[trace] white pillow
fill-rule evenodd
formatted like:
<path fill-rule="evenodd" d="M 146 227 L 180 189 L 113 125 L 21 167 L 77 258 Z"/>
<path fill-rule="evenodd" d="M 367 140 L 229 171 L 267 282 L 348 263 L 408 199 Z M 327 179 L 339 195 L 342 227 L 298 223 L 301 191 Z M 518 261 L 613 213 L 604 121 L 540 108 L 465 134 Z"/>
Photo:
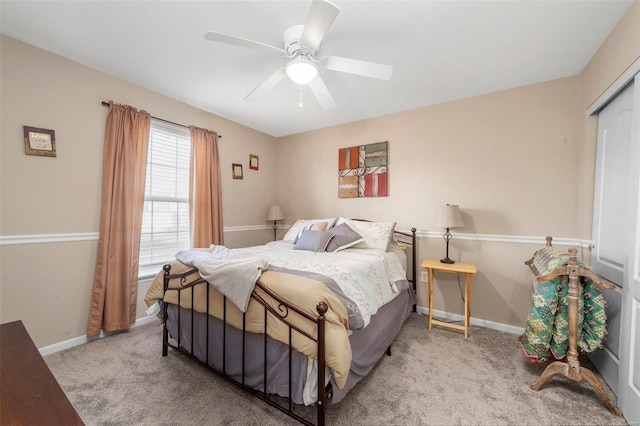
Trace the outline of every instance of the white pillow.
<path fill-rule="evenodd" d="M 334 218 L 327 218 L 325 219 L 297 220 L 289 229 L 283 238 L 283 241 L 295 242 L 297 240 L 304 229 L 316 223 L 321 222 L 326 222 L 326 229 L 329 229 L 334 223 L 336 219 Z"/>
<path fill-rule="evenodd" d="M 335 224 L 346 223 L 353 229 L 364 237 L 364 241 L 352 246 L 355 248 L 372 248 L 384 251 L 388 251 L 396 224 L 396 222 L 376 222 L 356 221 L 340 217 Z"/>

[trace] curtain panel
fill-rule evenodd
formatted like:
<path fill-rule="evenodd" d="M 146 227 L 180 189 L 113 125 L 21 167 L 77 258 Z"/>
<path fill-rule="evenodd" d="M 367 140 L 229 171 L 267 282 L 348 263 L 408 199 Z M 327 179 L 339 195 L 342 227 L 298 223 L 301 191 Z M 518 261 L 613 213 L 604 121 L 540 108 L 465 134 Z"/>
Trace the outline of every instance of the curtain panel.
<path fill-rule="evenodd" d="M 103 168 L 100 228 L 94 281 L 87 330 L 87 337 L 97 336 L 101 330 L 108 332 L 127 330 L 136 318 L 137 291 L 140 238 L 143 208 L 147 152 L 151 117 L 148 113 L 129 106 L 115 104 L 110 101 L 106 124 L 103 153 Z"/>
<path fill-rule="evenodd" d="M 191 239 L 193 248 L 207 248 L 212 244 L 223 245 L 222 199 L 218 147 L 218 133 L 190 125 L 191 147 L 190 172 L 190 207 Z"/>

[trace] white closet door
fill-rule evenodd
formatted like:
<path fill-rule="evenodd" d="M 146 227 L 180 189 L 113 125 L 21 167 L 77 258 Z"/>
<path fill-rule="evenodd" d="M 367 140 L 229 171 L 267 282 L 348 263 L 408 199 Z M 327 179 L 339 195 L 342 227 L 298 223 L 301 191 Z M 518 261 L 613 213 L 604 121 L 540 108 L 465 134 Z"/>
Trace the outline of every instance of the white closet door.
<path fill-rule="evenodd" d="M 600 276 L 616 284 L 616 290 L 602 290 L 607 302 L 608 334 L 604 344 L 604 349 L 592 353 L 591 358 L 598 369 L 615 393 L 618 389 L 620 334 L 620 318 L 622 302 L 622 291 L 624 284 L 625 252 L 628 229 L 622 219 L 629 189 L 631 115 L 633 103 L 633 90 L 627 88 L 607 105 L 599 114 L 598 123 L 598 141 L 595 180 L 593 237 L 595 245 L 592 255 L 592 266 Z"/>
<path fill-rule="evenodd" d="M 640 74 L 635 77 L 634 85 L 626 90 L 633 92 L 632 122 L 630 132 L 630 165 L 628 191 L 627 196 L 628 200 L 625 221 L 627 228 L 627 236 L 625 267 L 623 280 L 622 299 L 620 354 L 619 360 L 620 370 L 618 388 L 618 405 L 629 424 L 640 424 Z"/>
<path fill-rule="evenodd" d="M 618 396 L 619 404 L 624 404 L 625 395 L 635 396 L 636 407 L 640 407 L 640 392 L 636 392 L 640 385 L 640 369 L 637 362 L 640 357 L 640 341 L 637 337 L 640 327 L 640 299 L 636 293 L 640 292 L 638 281 L 638 202 L 640 159 L 640 142 L 637 135 L 639 109 L 634 107 L 635 92 L 640 88 L 632 83 L 599 112 L 598 131 L 598 142 L 595 180 L 593 237 L 595 245 L 592 255 L 592 267 L 601 276 L 617 285 L 615 290 L 602 290 L 607 301 L 608 333 L 603 349 L 591 353 L 590 357 L 609 385 Z M 627 418 L 627 414 L 622 405 L 620 407 Z"/>

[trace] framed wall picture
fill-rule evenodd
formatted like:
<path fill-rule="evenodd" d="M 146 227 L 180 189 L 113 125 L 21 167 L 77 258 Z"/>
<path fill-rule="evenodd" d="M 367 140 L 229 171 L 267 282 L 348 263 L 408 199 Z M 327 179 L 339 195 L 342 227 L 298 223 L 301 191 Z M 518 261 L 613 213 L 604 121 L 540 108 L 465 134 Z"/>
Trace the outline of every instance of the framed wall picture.
<path fill-rule="evenodd" d="M 256 155 L 251 155 L 250 153 L 249 167 L 253 170 L 259 170 L 259 157 Z"/>
<path fill-rule="evenodd" d="M 243 179 L 243 168 L 242 164 L 234 163 L 232 165 L 232 173 L 233 179 Z"/>
<path fill-rule="evenodd" d="M 26 126 L 23 126 L 24 132 L 25 155 L 34 155 L 52 157 L 57 157 L 56 150 L 55 134 L 54 130 L 45 129 Z"/>

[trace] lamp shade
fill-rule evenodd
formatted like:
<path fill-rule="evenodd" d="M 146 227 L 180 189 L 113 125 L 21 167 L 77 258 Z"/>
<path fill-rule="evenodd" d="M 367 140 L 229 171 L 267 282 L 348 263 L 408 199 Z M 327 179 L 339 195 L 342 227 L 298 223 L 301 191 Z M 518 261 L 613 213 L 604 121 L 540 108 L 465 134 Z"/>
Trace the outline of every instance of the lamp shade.
<path fill-rule="evenodd" d="M 267 216 L 266 220 L 269 221 L 275 221 L 284 220 L 284 214 L 282 208 L 278 205 L 273 205 L 268 208 Z"/>
<path fill-rule="evenodd" d="M 309 83 L 317 76 L 318 72 L 317 67 L 307 58 L 301 55 L 300 54 L 299 59 L 294 59 L 287 64 L 285 69 L 286 73 L 293 82 L 299 85 L 305 85 Z"/>
<path fill-rule="evenodd" d="M 442 206 L 438 207 L 435 224 L 434 225 L 435 227 L 444 228 L 451 228 L 460 227 L 464 226 L 464 222 L 458 205 L 450 205 L 449 204 Z"/>

